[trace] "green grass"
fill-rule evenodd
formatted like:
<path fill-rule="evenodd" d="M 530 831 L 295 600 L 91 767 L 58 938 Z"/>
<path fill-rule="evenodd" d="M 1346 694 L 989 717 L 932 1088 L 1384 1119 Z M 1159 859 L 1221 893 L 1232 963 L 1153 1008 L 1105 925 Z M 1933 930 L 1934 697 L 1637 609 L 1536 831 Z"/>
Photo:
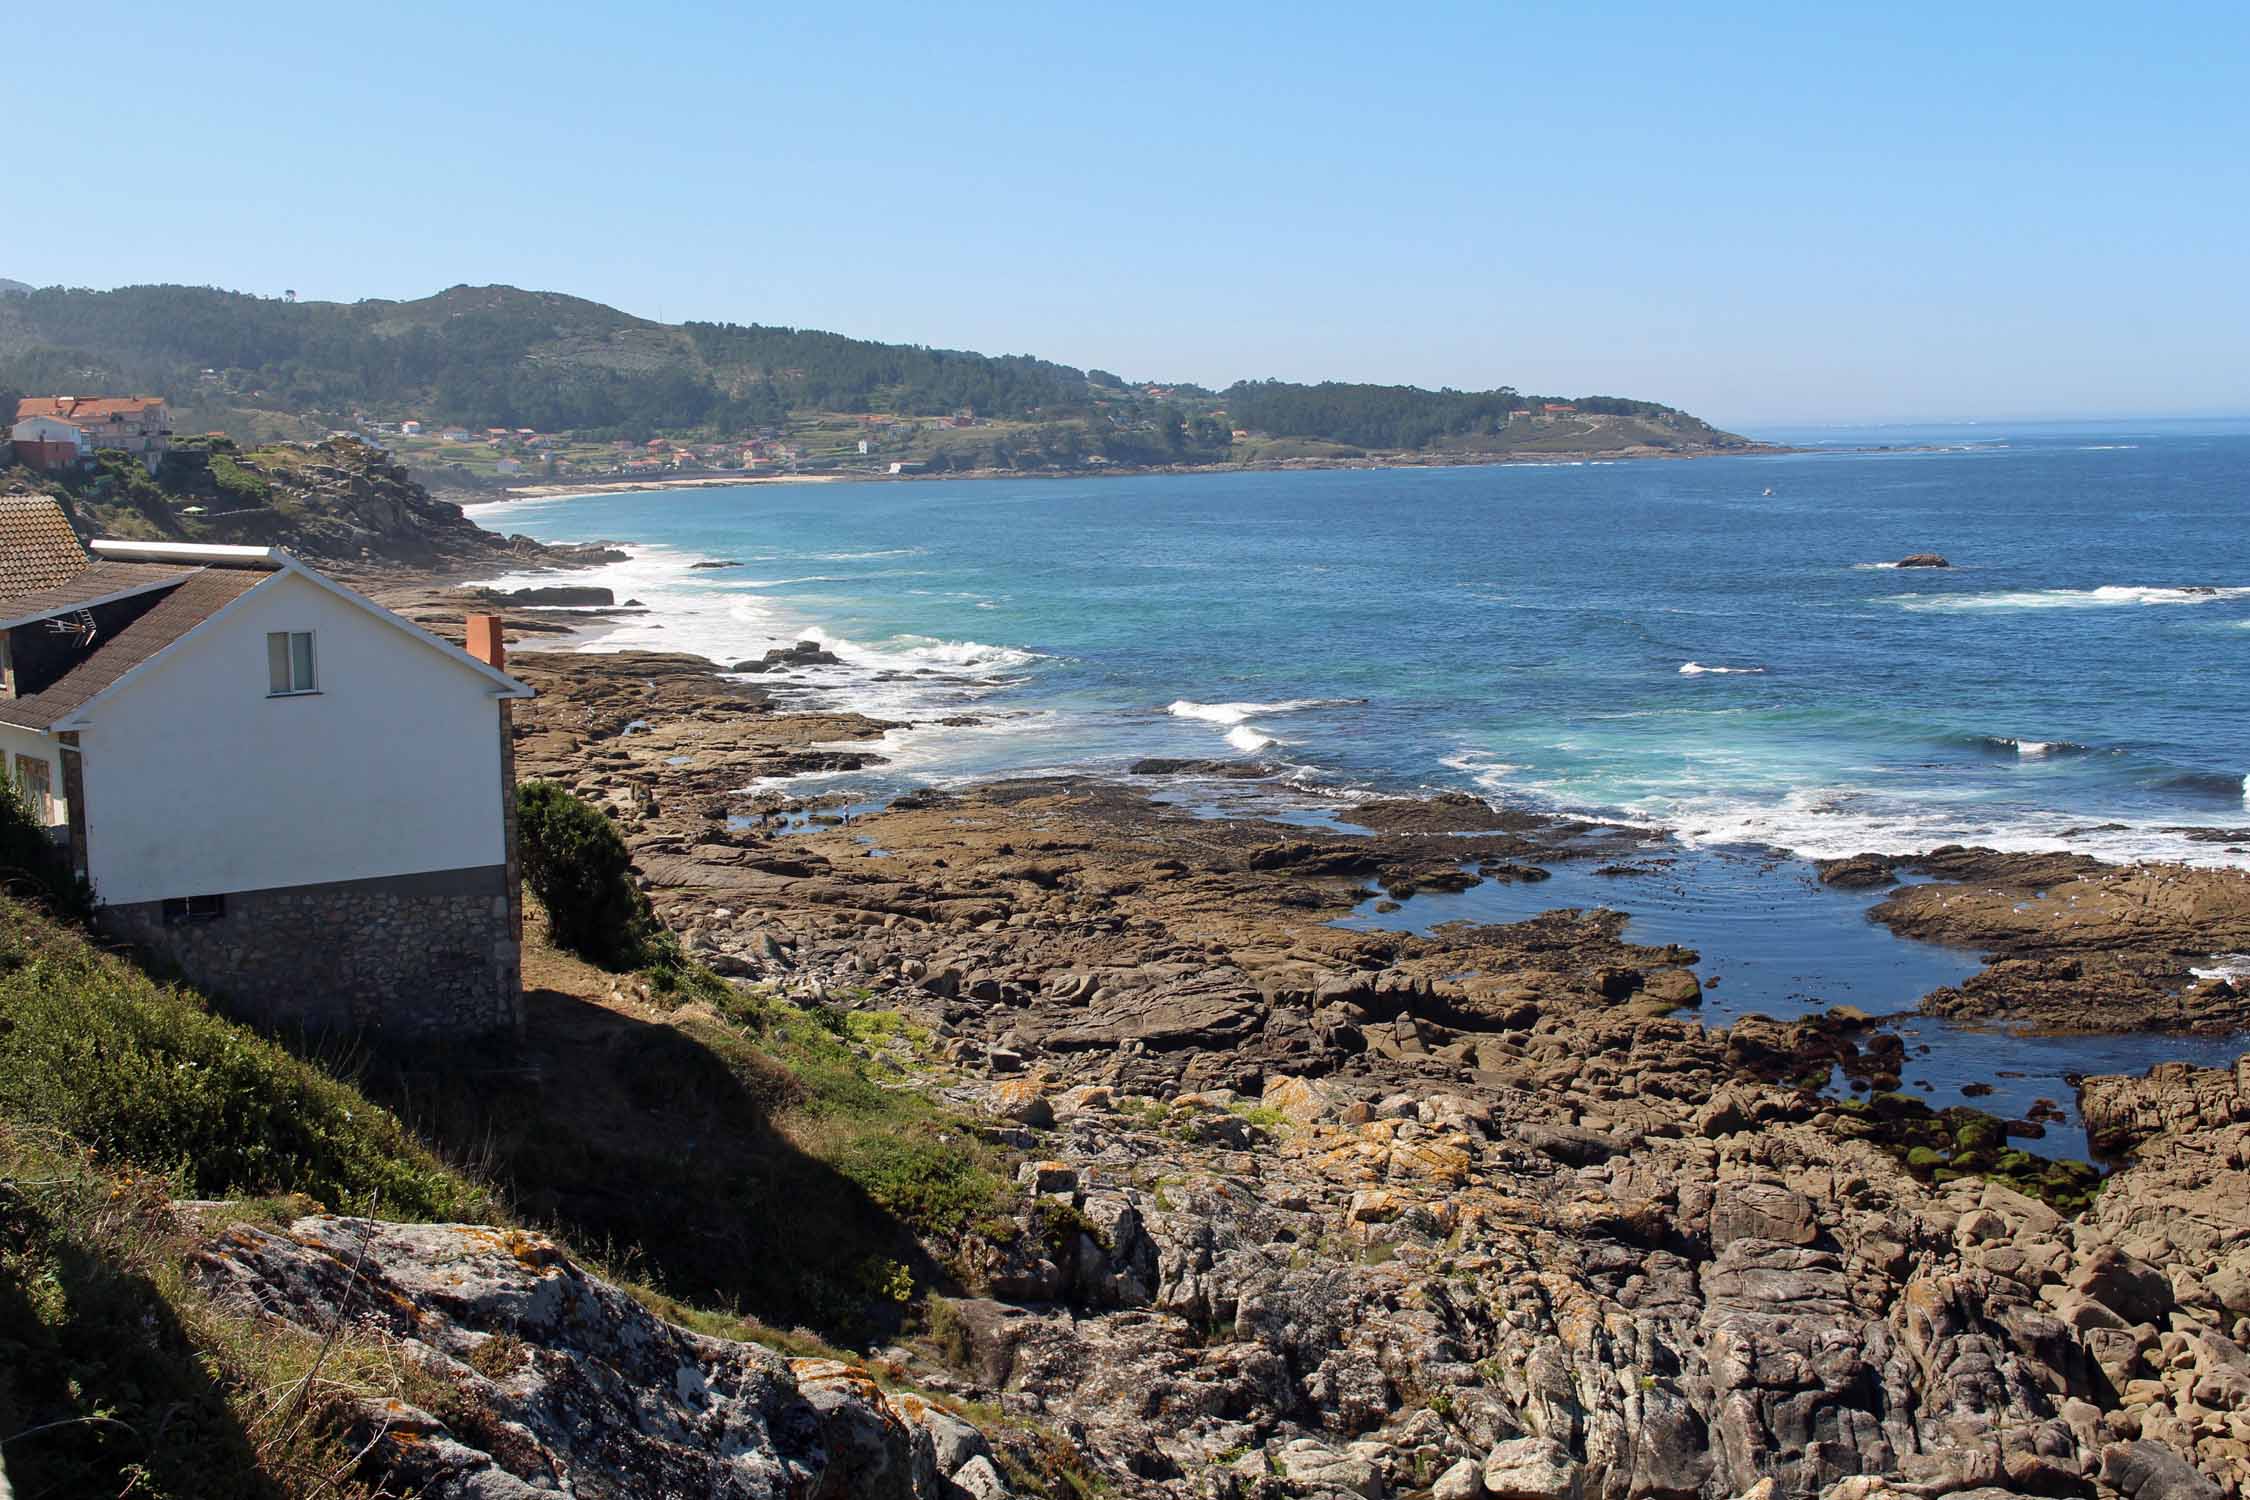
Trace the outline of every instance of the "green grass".
<path fill-rule="evenodd" d="M 65 1134 L 93 1149 L 103 1162 L 167 1175 L 185 1196 L 224 1197 L 300 1193 L 339 1209 L 405 1219 L 476 1219 L 492 1213 L 490 1196 L 417 1143 L 394 1115 L 276 1044 L 214 1014 L 193 992 L 162 985 L 22 903 L 0 899 L 0 1118 Z"/>
<path fill-rule="evenodd" d="M 802 1355 L 855 1359 L 846 1349 L 896 1335 L 946 1273 L 935 1253 L 975 1232 L 1004 1239 L 1024 1232 L 1009 1156 L 900 1078 L 899 1045 L 927 1046 L 922 1029 L 892 1012 L 799 1007 L 678 964 L 658 998 L 706 1008 L 667 1024 L 596 1010 L 606 1028 L 565 1075 L 516 1080 L 479 1049 L 371 1060 L 357 1086 L 214 1012 L 194 993 L 160 984 L 34 907 L 0 898 L 0 1436 L 19 1495 L 358 1496 L 339 1426 L 347 1401 L 394 1394 L 445 1416 L 458 1397 L 395 1363 L 380 1345 L 317 1337 L 210 1303 L 186 1272 L 198 1237 L 171 1199 L 233 1199 L 198 1218 L 279 1226 L 323 1206 L 396 1218 L 536 1222 L 559 1231 L 578 1257 L 673 1323 Z M 1100 1483 L 1052 1433 L 1023 1425 L 1006 1433 L 1009 1470 L 1042 1495 L 1095 1495 Z M 512 1199 L 450 1167 L 374 1095 L 384 1088 L 430 1143 L 480 1155 Z"/>
<path fill-rule="evenodd" d="M 884 1076 L 898 1072 L 883 1052 L 866 1053 L 892 1038 L 927 1041 L 926 1030 L 895 1012 L 803 1008 L 769 995 L 731 990 L 719 1024 L 699 1031 L 743 1067 L 785 1080 L 781 1125 L 785 1130 L 917 1235 L 956 1238 L 1013 1210 L 1017 1195 L 1006 1175 L 1005 1154 L 982 1142 L 971 1123 L 951 1116 L 916 1090 L 889 1085 Z"/>
<path fill-rule="evenodd" d="M 215 1304 L 188 1277 L 193 1240 L 172 1209 L 162 1179 L 97 1166 L 90 1154 L 49 1136 L 0 1123 L 0 1443 L 18 1496 L 129 1495 L 154 1500 L 197 1500 L 214 1494 L 256 1500 L 312 1495 L 371 1500 L 373 1492 L 348 1477 L 353 1450 L 342 1439 L 344 1405 L 355 1398 L 398 1396 L 421 1404 L 432 1400 L 429 1378 L 401 1365 L 374 1341 L 343 1332 L 330 1340 Z"/>

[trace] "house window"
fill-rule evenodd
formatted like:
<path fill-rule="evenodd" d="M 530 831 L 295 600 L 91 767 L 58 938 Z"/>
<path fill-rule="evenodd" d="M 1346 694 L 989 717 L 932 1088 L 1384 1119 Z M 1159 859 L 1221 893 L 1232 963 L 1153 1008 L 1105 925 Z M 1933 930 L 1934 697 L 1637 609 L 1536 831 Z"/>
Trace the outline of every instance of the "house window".
<path fill-rule="evenodd" d="M 315 666 L 314 636 L 313 632 L 274 632 L 268 634 L 269 696 L 283 696 L 318 692 Z"/>
<path fill-rule="evenodd" d="M 36 823 L 44 826 L 54 821 L 54 805 L 49 764 L 45 759 L 19 754 L 15 758 L 14 785 Z"/>
<path fill-rule="evenodd" d="M 164 899 L 162 903 L 162 922 L 167 926 L 214 921 L 225 916 L 225 897 L 221 893 Z"/>

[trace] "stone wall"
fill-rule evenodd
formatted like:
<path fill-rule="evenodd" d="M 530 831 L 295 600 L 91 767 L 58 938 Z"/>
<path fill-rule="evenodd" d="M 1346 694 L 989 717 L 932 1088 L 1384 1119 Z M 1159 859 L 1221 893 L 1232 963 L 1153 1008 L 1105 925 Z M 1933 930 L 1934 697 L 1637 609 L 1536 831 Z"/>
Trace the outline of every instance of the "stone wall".
<path fill-rule="evenodd" d="M 159 959 L 235 1013 L 265 1025 L 329 1033 L 379 1032 L 388 1037 L 461 1037 L 521 1030 L 520 946 L 510 879 L 505 865 L 406 876 L 228 893 L 217 916 L 166 914 L 161 900 L 102 907 L 100 918 L 108 932 Z"/>

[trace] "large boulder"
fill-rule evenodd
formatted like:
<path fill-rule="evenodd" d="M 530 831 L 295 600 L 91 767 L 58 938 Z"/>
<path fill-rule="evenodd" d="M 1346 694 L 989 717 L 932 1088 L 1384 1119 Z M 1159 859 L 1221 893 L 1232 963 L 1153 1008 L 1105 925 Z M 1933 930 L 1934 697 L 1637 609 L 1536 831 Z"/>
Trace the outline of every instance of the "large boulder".
<path fill-rule="evenodd" d="M 2162 1324 L 2175 1302 L 2171 1282 L 2155 1268 L 2111 1245 L 2098 1248 L 2070 1274 L 2069 1287 L 2118 1314 L 2129 1323 Z"/>
<path fill-rule="evenodd" d="M 1710 1243 L 1715 1252 L 1738 1240 L 1756 1240 L 1795 1246 L 1811 1246 L 1821 1234 L 1812 1203 L 1803 1195 L 1781 1185 L 1749 1181 L 1729 1181 L 1718 1185 L 1711 1212 Z"/>
<path fill-rule="evenodd" d="M 1917 552 L 1902 558 L 1895 565 L 1900 568 L 1947 568 L 1951 566 L 1950 562 L 1940 554 L 1933 552 Z"/>
<path fill-rule="evenodd" d="M 431 1500 L 495 1500 L 553 1492 L 553 1475 L 568 1474 L 575 1494 L 721 1494 L 767 1500 L 940 1500 L 934 1425 L 911 1422 L 858 1368 L 826 1360 L 789 1362 L 760 1346 L 693 1334 L 662 1321 L 619 1288 L 584 1271 L 543 1236 L 514 1229 L 312 1216 L 277 1230 L 237 1224 L 200 1247 L 190 1263 L 199 1282 L 221 1301 L 319 1336 L 352 1324 L 396 1344 L 409 1361 L 452 1390 L 442 1417 L 395 1399 L 363 1402 L 356 1415 L 368 1476 Z"/>
<path fill-rule="evenodd" d="M 1575 1500 L 1580 1488 L 1580 1466 L 1560 1444 L 1546 1437 L 1526 1437 L 1499 1443 L 1488 1453 L 1482 1469 L 1483 1488 L 1490 1500 Z"/>
<path fill-rule="evenodd" d="M 2223 1500 L 2220 1486 L 2198 1472 L 2169 1447 L 2157 1442 L 2145 1440 L 2111 1445 L 2101 1455 L 2100 1478 L 2103 1483 L 2133 1500 Z"/>

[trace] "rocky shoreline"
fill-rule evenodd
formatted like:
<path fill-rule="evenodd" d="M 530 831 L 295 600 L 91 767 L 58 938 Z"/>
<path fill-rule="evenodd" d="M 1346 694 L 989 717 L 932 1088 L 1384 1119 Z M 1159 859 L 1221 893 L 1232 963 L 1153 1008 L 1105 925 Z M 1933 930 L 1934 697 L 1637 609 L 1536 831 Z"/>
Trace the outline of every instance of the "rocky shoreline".
<path fill-rule="evenodd" d="M 1352 834 L 1251 817 L 1199 817 L 1128 784 L 1062 776 L 906 795 L 867 814 L 751 784 L 871 765 L 888 723 L 856 714 L 788 712 L 786 680 L 730 681 L 699 657 L 537 651 L 570 623 L 509 608 L 515 670 L 541 693 L 518 713 L 518 774 L 558 779 L 616 814 L 652 899 L 695 957 L 726 977 L 826 1005 L 894 1009 L 927 1030 L 920 1085 L 982 1113 L 1020 1154 L 1044 1237 L 955 1248 L 960 1279 L 939 1338 L 882 1353 L 914 1383 L 1051 1425 L 1122 1495 L 1560 1500 L 1797 1495 L 1849 1500 L 1966 1495 L 2240 1496 L 2250 1467 L 2250 1066 L 2086 1080 L 2080 1099 L 2090 1135 L 2123 1166 L 2107 1178 L 2039 1157 L 2033 1127 L 1899 1093 L 1900 1039 L 1856 1011 L 1700 1025 L 1701 954 L 1624 942 L 1620 913 L 1590 909 L 1412 934 L 1334 926 L 1359 904 L 1628 854 L 1646 832 L 1505 811 L 1468 796 L 1359 805 Z M 1900 885 L 1875 913 L 1897 932 L 1979 948 L 1987 967 L 1924 1010 L 2043 1029 L 2236 1030 L 2250 1009 L 2230 983 L 2191 980 L 2184 955 L 2250 946 L 2250 885 L 2237 872 L 2110 868 L 2073 858 L 1945 850 L 1823 868 L 1837 884 Z M 388 602 L 441 629 L 464 601 L 429 587 L 392 590 Z M 898 1494 L 994 1493 L 951 1477 Z"/>

